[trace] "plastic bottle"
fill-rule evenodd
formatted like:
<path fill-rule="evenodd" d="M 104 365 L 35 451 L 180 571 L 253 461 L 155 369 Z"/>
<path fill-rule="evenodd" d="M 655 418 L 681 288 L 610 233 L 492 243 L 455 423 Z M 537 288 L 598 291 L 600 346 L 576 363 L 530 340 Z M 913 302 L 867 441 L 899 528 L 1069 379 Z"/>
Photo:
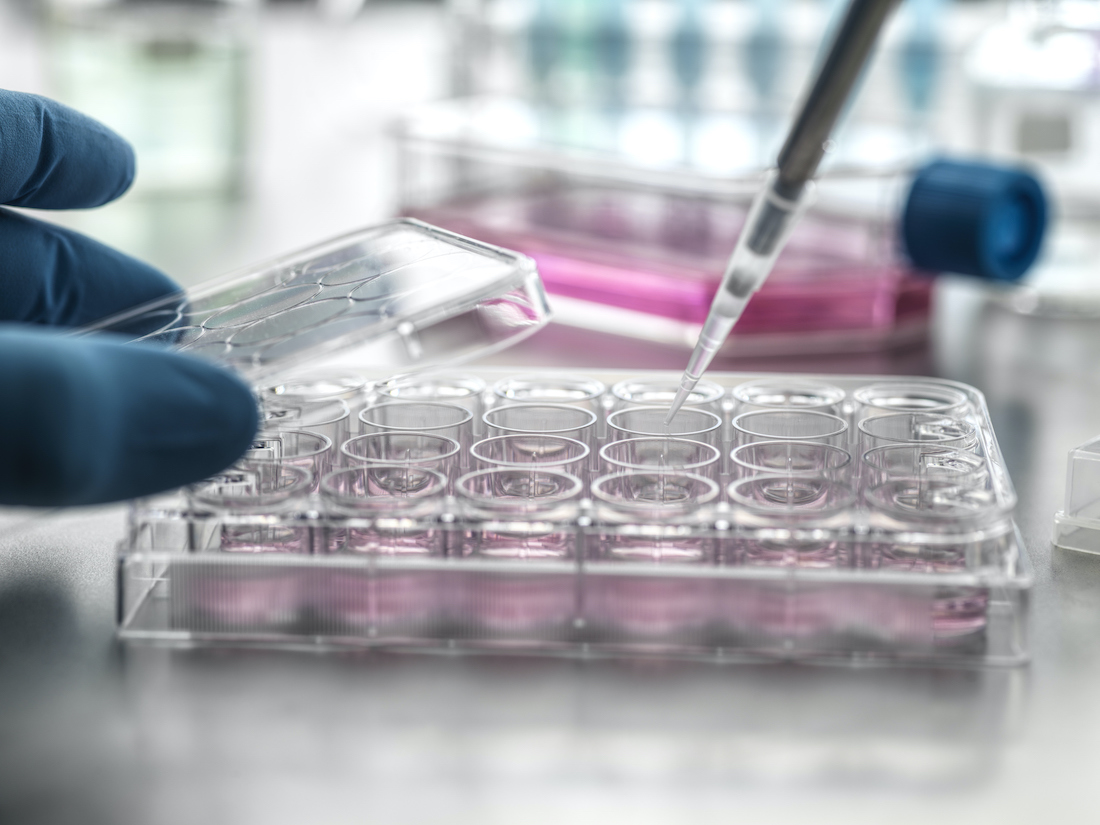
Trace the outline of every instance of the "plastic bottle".
<path fill-rule="evenodd" d="M 822 350 L 881 348 L 897 331 L 921 328 L 929 316 L 931 283 L 922 273 L 953 272 L 1001 282 L 1017 280 L 1038 257 L 1047 221 L 1047 201 L 1039 181 L 1024 169 L 987 163 L 939 159 L 915 169 L 826 173 L 817 183 L 816 198 L 795 230 L 767 282 L 751 301 L 730 340 L 745 353 L 744 340 L 757 336 L 762 352 L 787 346 L 804 348 L 808 334 Z M 464 201 L 461 230 L 534 256 L 550 293 L 655 317 L 652 329 L 634 322 L 631 334 L 676 336 L 655 319 L 691 325 L 703 322 L 759 181 L 751 177 L 730 183 L 726 191 L 705 191 L 702 180 L 694 194 L 681 177 L 678 198 L 692 209 L 647 209 L 654 198 L 665 204 L 673 190 L 651 189 L 647 193 L 611 182 L 577 189 L 564 188 L 556 192 L 554 225 L 542 224 L 534 202 L 512 226 L 479 224 L 478 211 Z M 447 226 L 447 215 L 430 210 L 417 215 Z M 614 233 L 602 233 L 601 227 L 614 225 Z"/>

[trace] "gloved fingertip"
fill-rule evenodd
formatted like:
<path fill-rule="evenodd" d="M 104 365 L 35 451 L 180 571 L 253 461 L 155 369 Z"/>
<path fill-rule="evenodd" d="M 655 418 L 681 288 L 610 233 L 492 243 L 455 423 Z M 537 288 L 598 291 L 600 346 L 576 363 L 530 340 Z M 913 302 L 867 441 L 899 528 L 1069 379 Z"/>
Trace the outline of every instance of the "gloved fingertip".
<path fill-rule="evenodd" d="M 136 179 L 137 169 L 136 153 L 131 144 L 119 136 L 115 150 L 117 167 L 116 173 L 118 177 L 117 184 L 114 190 L 107 195 L 105 202 L 110 202 L 120 197 L 130 189 Z"/>
<path fill-rule="evenodd" d="M 127 344 L 113 336 L 74 338 L 39 329 L 0 326 L 0 385 L 10 390 L 9 402 L 0 406 L 0 504 L 43 506 L 89 505 L 145 496 L 198 481 L 228 466 L 248 449 L 258 426 L 258 408 L 251 391 L 241 378 L 210 362 L 176 352 Z"/>
<path fill-rule="evenodd" d="M 213 394 L 217 399 L 214 406 L 214 414 L 221 419 L 220 423 L 209 430 L 210 440 L 206 450 L 207 460 L 205 466 L 198 468 L 196 477 L 189 479 L 187 483 L 203 479 L 223 469 L 237 460 L 252 446 L 259 427 L 259 412 L 256 399 L 248 385 L 238 376 L 221 368 L 213 367 L 208 379 Z"/>
<path fill-rule="evenodd" d="M 4 138 L 0 153 L 0 202 L 16 206 L 53 209 L 94 207 L 109 202 L 127 190 L 133 181 L 136 169 L 134 151 L 127 141 L 103 124 L 59 102 L 35 95 L 0 89 L 0 134 Z"/>
<path fill-rule="evenodd" d="M 127 439 L 125 471 L 112 480 L 111 498 L 130 498 L 177 487 L 206 478 L 236 461 L 251 445 L 258 428 L 258 406 L 252 391 L 240 377 L 214 364 L 185 354 L 148 347 L 130 347 L 129 350 L 147 352 L 150 358 L 134 358 L 155 368 L 157 372 L 143 388 L 133 390 L 126 414 L 133 426 Z"/>

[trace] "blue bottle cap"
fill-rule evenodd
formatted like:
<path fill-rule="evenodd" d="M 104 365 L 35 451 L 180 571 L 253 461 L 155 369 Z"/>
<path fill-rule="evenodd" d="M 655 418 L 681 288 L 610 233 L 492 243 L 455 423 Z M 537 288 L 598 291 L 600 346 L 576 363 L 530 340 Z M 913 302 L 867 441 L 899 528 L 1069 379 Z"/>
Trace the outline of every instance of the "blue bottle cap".
<path fill-rule="evenodd" d="M 913 180 L 903 213 L 901 228 L 904 249 L 916 268 L 937 272 L 953 272 L 1002 281 L 1014 281 L 1025 273 L 1038 256 L 1047 222 L 1048 207 L 1044 192 L 1036 177 L 1023 169 L 976 161 L 935 160 L 922 167 Z"/>

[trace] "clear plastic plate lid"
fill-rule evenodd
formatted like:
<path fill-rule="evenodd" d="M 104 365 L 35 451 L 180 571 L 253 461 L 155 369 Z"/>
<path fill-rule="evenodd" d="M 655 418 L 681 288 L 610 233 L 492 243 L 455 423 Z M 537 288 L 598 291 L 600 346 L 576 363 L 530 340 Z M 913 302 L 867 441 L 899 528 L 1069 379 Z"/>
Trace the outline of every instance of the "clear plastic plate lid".
<path fill-rule="evenodd" d="M 300 369 L 413 368 L 460 361 L 502 349 L 533 333 L 549 320 L 549 307 L 534 262 L 528 257 L 460 236 L 415 220 L 403 219 L 368 228 L 204 283 L 184 293 L 165 298 L 102 321 L 87 330 L 117 332 L 133 336 L 136 341 L 167 345 L 226 364 L 253 381 Z"/>

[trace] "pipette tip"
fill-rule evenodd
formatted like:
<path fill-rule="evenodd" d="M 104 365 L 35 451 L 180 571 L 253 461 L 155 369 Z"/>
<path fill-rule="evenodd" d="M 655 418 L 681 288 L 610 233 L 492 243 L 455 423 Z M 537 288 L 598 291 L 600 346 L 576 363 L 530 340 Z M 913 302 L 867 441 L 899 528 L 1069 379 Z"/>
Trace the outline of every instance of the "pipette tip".
<path fill-rule="evenodd" d="M 685 374 L 678 389 L 669 411 L 665 419 L 665 425 L 670 424 L 675 416 L 687 400 L 695 386 L 698 379 L 693 379 L 688 375 Z"/>

